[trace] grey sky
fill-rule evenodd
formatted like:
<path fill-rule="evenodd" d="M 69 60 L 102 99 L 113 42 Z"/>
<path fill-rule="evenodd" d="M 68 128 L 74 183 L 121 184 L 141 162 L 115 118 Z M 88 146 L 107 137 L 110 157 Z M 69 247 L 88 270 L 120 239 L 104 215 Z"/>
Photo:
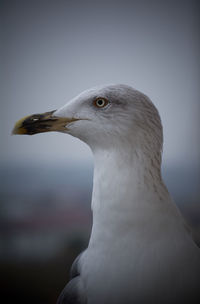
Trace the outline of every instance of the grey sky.
<path fill-rule="evenodd" d="M 199 161 L 199 99 L 200 95 L 199 82 L 199 25 L 197 1 L 76 1 L 1 1 L 3 28 L 2 44 L 3 48 L 2 62 L 1 117 L 1 127 L 2 157 L 3 161 L 33 160 L 38 161 L 44 160 L 51 161 L 75 160 L 85 161 L 91 158 L 91 153 L 88 147 L 78 140 L 66 135 L 57 133 L 41 134 L 33 136 L 9 136 L 15 121 L 28 114 L 37 113 L 55 109 L 60 107 L 77 94 L 86 89 L 99 84 L 116 83 L 123 83 L 131 85 L 148 95 L 159 109 L 164 127 L 164 161 L 172 164 L 176 162 L 181 164 L 197 165 Z"/>

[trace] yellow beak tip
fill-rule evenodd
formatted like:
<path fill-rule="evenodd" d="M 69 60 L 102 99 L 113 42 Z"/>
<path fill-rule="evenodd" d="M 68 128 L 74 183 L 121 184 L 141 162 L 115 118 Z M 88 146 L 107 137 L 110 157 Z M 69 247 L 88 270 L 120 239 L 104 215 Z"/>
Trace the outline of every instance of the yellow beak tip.
<path fill-rule="evenodd" d="M 17 121 L 12 131 L 12 135 L 16 135 L 20 134 L 18 135 L 23 134 L 27 134 L 27 130 L 21 125 L 23 125 L 23 121 L 29 116 L 26 116 Z"/>
<path fill-rule="evenodd" d="M 22 128 L 18 127 L 19 128 L 15 127 L 13 128 L 15 129 L 13 129 L 11 134 L 14 135 L 28 134 L 27 133 L 27 132 L 25 128 L 21 127 Z"/>

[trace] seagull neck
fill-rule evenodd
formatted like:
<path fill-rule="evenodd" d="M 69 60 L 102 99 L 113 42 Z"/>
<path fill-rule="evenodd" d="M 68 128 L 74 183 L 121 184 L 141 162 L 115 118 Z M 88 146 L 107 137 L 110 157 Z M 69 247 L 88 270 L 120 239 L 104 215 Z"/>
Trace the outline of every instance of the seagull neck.
<path fill-rule="evenodd" d="M 148 225 L 154 218 L 154 224 L 157 230 L 156 221 L 160 218 L 157 213 L 168 208 L 166 201 L 170 200 L 168 192 L 162 181 L 160 173 L 160 163 L 156 165 L 150 160 L 137 151 L 122 151 L 115 149 L 115 151 L 98 151 L 94 153 L 95 161 L 92 201 L 93 223 L 89 246 L 97 246 L 94 244 L 108 243 L 108 248 L 111 241 L 118 239 L 115 235 L 121 235 L 122 240 L 128 232 L 137 234 L 137 231 L 146 231 L 144 227 L 146 224 L 146 230 L 150 229 Z"/>
<path fill-rule="evenodd" d="M 131 149 L 122 150 L 117 149 L 110 151 L 95 151 L 94 156 L 95 160 L 93 193 L 92 200 L 92 208 L 94 217 L 100 212 L 108 211 L 112 208 L 116 208 L 120 205 L 120 210 L 133 210 L 138 203 L 144 201 L 150 197 L 155 200 L 162 201 L 168 196 L 168 192 L 162 181 L 160 167 L 160 158 L 153 158 L 149 157 L 140 151 L 135 150 Z"/>

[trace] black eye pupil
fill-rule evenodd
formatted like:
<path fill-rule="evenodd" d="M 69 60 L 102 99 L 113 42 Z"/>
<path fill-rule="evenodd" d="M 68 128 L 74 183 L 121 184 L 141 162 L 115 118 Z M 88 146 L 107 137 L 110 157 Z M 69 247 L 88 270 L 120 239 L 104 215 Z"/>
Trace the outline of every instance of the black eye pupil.
<path fill-rule="evenodd" d="M 98 100 L 98 105 L 102 106 L 104 102 L 103 100 Z"/>

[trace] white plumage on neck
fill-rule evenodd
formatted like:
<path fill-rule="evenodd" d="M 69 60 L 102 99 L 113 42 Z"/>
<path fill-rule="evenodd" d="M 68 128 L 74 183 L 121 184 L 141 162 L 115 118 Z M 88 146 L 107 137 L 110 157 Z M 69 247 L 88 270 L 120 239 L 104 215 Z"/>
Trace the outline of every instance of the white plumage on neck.
<path fill-rule="evenodd" d="M 106 303 L 133 303 L 133 299 L 142 303 L 154 303 L 154 299 L 163 303 L 168 303 L 176 299 L 176 292 L 182 298 L 185 283 L 190 284 L 196 280 L 196 273 L 189 270 L 199 263 L 198 251 L 185 230 L 183 220 L 175 206 L 172 202 L 166 188 L 158 175 L 157 168 L 147 167 L 149 160 L 142 162 L 138 154 L 128 151 L 114 150 L 112 151 L 98 151 L 94 152 L 95 161 L 93 193 L 92 198 L 93 224 L 91 236 L 88 248 L 82 258 L 82 276 L 88 287 L 89 303 L 95 304 Z M 182 273 L 181 283 L 176 284 L 180 277 L 183 265 L 179 255 L 185 255 L 184 260 L 188 262 L 188 256 L 193 255 L 193 261 L 188 264 L 184 264 L 186 274 L 190 276 L 190 280 Z M 156 289 L 156 297 L 151 295 Z M 125 158 L 123 153 L 127 153 L 127 157 Z"/>
<path fill-rule="evenodd" d="M 139 152 L 134 151 L 131 147 L 126 147 L 126 149 L 115 149 L 107 151 L 95 151 L 94 156 L 95 160 L 94 175 L 93 193 L 92 200 L 92 208 L 94 216 L 100 212 L 109 211 L 112 213 L 115 209 L 120 210 L 123 214 L 123 211 L 133 211 L 137 206 L 137 202 L 144 200 L 145 204 L 148 197 L 151 202 L 153 197 L 155 201 L 162 201 L 169 198 L 168 193 L 162 181 L 160 174 L 160 168 L 149 166 L 150 160 L 146 160 L 139 155 Z"/>
<path fill-rule="evenodd" d="M 92 201 L 93 219 L 93 226 L 90 240 L 90 244 L 97 243 L 100 247 L 99 240 L 99 236 L 103 247 L 107 241 L 112 243 L 112 238 L 118 239 L 118 235 L 123 231 L 128 232 L 126 228 L 129 228 L 133 240 L 135 234 L 144 235 L 143 237 L 148 237 L 148 233 L 152 233 L 157 230 L 159 225 L 166 219 L 178 221 L 183 222 L 175 206 L 172 202 L 165 186 L 162 181 L 160 173 L 160 168 L 153 167 L 150 160 L 142 158 L 138 152 L 130 151 L 126 149 L 106 151 L 95 151 L 94 155 L 95 159 L 94 178 Z"/>

